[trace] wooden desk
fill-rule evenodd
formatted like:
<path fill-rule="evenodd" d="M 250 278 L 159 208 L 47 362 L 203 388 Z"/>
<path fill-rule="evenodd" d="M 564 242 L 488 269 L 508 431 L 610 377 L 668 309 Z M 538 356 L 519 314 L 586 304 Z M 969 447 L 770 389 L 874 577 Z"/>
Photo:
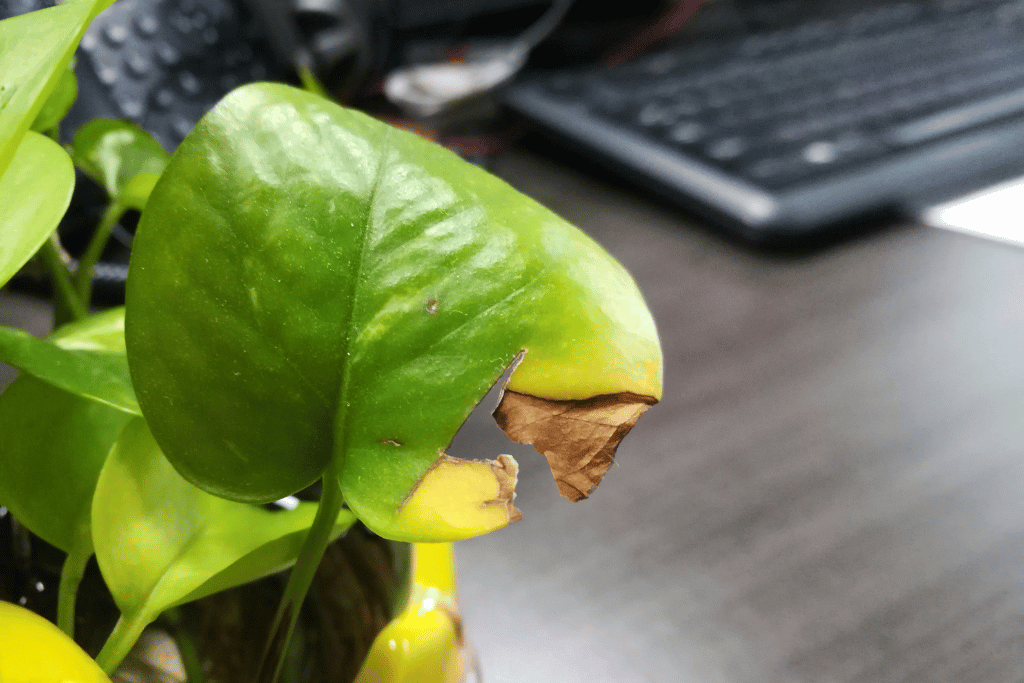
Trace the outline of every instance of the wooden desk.
<path fill-rule="evenodd" d="M 502 532 L 458 544 L 467 633 L 479 649 L 487 683 L 1003 683 L 1024 678 L 1024 252 L 958 235 L 908 227 L 799 259 L 756 256 L 689 229 L 685 218 L 650 201 L 523 153 L 500 158 L 497 172 L 592 234 L 634 272 L 660 326 L 666 358 L 665 400 L 647 413 L 621 447 L 617 464 L 591 499 L 575 506 L 559 497 L 541 456 L 508 441 L 487 416 L 490 398 L 459 434 L 452 453 L 476 458 L 512 452 L 522 464 L 518 503 L 526 518 Z M 45 312 L 31 300 L 5 294 L 0 299 L 0 323 L 45 327 Z"/>
<path fill-rule="evenodd" d="M 484 414 L 473 417 L 455 445 L 482 456 L 511 451 L 522 465 L 518 502 L 525 518 L 507 530 L 458 544 L 467 632 L 479 648 L 487 683 L 613 683 L 642 682 L 727 683 L 996 683 L 1024 680 L 1024 250 L 911 226 L 799 259 L 757 256 L 688 229 L 685 219 L 671 210 L 565 168 L 523 154 L 500 159 L 497 173 L 587 231 L 632 270 L 658 322 L 665 353 L 665 395 L 624 441 L 615 466 L 591 499 L 575 505 L 560 499 L 541 456 L 509 443 Z"/>

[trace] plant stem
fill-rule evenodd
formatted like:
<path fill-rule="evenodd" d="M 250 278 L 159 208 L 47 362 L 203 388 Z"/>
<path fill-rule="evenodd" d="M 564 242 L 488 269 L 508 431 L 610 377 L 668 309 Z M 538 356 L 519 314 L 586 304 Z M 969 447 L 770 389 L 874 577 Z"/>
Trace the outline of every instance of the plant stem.
<path fill-rule="evenodd" d="M 55 311 L 55 328 L 68 320 L 64 317 L 76 320 L 86 317 L 87 313 L 86 305 L 79 297 L 72 283 L 69 270 L 55 231 L 43 245 L 40 251 L 42 257 L 50 270 L 54 286 L 54 295 L 58 307 Z M 65 313 L 59 313 L 62 306 Z"/>
<path fill-rule="evenodd" d="M 332 460 L 323 477 L 323 490 L 315 518 L 305 539 L 296 562 L 291 572 L 266 643 L 256 677 L 256 683 L 274 683 L 277 679 L 305 597 L 312 583 L 316 571 L 330 541 L 334 526 L 342 508 L 343 502 L 335 464 Z"/>
<path fill-rule="evenodd" d="M 139 612 L 133 615 L 131 619 L 126 619 L 122 614 L 103 647 L 96 657 L 96 663 L 110 676 L 127 655 L 138 640 L 145 628 L 151 621 L 148 615 Z"/>
<path fill-rule="evenodd" d="M 95 267 L 99 260 L 113 230 L 127 209 L 121 202 L 115 200 L 107 208 L 100 222 L 80 260 L 78 269 L 75 275 L 75 284 L 79 299 L 84 302 L 91 302 Z"/>
<path fill-rule="evenodd" d="M 327 100 L 331 101 L 332 99 L 330 95 L 316 76 L 311 69 L 305 66 L 300 66 L 297 70 L 298 75 L 303 87 L 306 91 L 319 96 Z"/>
<path fill-rule="evenodd" d="M 86 534 L 79 534 L 69 551 L 62 568 L 58 593 L 57 626 L 70 637 L 74 639 L 76 597 L 87 564 L 93 552 L 91 538 L 86 529 Z"/>

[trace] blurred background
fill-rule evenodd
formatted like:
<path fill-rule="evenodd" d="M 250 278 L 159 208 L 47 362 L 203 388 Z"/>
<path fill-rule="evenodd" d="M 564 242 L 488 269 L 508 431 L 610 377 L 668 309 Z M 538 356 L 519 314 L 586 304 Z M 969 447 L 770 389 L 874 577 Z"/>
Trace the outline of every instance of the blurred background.
<path fill-rule="evenodd" d="M 592 498 L 574 505 L 560 498 L 541 455 L 507 440 L 488 415 L 497 398 L 489 395 L 455 439 L 453 455 L 484 458 L 511 452 L 521 464 L 518 504 L 525 518 L 504 531 L 458 544 L 466 632 L 479 651 L 486 681 L 771 683 L 1024 682 L 1024 255 L 1014 246 L 1021 221 L 1012 196 L 1024 163 L 1024 3 L 1007 0 L 848 1 L 844 0 L 641 0 L 616 4 L 551 0 L 119 0 L 91 27 L 78 53 L 79 97 L 62 133 L 95 116 L 122 116 L 143 125 L 171 150 L 218 97 L 244 81 L 267 79 L 320 84 L 334 98 L 433 139 L 487 168 L 585 230 L 633 272 L 659 325 L 665 352 L 665 396 L 622 443 L 616 463 Z M 47 334 L 46 280 L 29 268 L 0 294 L 0 322 Z M 102 194 L 82 178 L 61 236 L 73 257 L 102 210 Z M 99 282 L 105 302 L 119 303 L 134 226 L 129 215 L 115 233 Z M 37 0 L 0 0 L 0 10 L 12 14 L 38 7 Z M 996 236 L 993 241 L 933 226 Z M 1004 201 L 991 212 L 992 187 Z M 3 366 L 0 386 L 14 376 Z"/>

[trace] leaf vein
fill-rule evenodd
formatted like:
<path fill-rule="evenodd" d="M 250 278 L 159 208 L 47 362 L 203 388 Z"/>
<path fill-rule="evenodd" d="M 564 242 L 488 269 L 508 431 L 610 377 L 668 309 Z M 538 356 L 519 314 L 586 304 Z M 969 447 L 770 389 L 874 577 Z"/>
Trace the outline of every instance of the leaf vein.
<path fill-rule="evenodd" d="M 363 269 L 370 242 L 374 207 L 388 164 L 389 157 L 392 151 L 391 142 L 393 128 L 386 127 L 380 147 L 382 151 L 379 163 L 368 195 L 362 233 L 360 240 L 359 248 L 353 268 L 351 291 L 349 296 L 350 304 L 345 329 L 341 373 L 341 384 L 335 418 L 335 436 L 337 440 L 339 425 L 341 429 L 341 453 L 347 452 L 348 425 L 347 398 L 351 376 L 348 352 L 353 338 L 354 318 L 357 310 Z M 334 452 L 338 452 L 338 445 L 336 441 Z"/>

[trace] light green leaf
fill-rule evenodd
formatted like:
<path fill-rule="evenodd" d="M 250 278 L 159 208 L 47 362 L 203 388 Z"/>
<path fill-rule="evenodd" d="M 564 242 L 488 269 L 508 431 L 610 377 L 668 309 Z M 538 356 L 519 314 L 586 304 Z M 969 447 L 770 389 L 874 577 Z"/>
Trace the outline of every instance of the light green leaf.
<path fill-rule="evenodd" d="M 123 325 L 123 309 L 115 309 L 100 316 L 81 322 L 97 326 L 95 335 L 81 339 L 62 330 L 53 340 L 42 340 L 22 330 L 0 327 L 0 360 L 60 389 L 134 415 L 141 413 L 133 390 L 123 349 L 113 352 L 109 350 L 119 334 L 119 326 Z"/>
<path fill-rule="evenodd" d="M 60 79 L 90 21 L 101 11 L 111 4 L 114 0 L 69 0 L 60 5 L 0 20 L 0 176 L 4 175 L 24 135 Z"/>
<path fill-rule="evenodd" d="M 145 207 L 151 193 L 160 177 L 160 173 L 142 173 L 131 178 L 125 185 L 122 190 L 122 194 L 119 201 L 126 207 L 142 211 Z"/>
<path fill-rule="evenodd" d="M 337 465 L 346 503 L 377 533 L 400 540 L 452 540 L 498 528 L 518 516 L 511 502 L 515 461 L 469 462 L 442 455 L 459 426 L 508 365 L 521 358 L 505 398 L 534 399 L 540 434 L 517 432 L 526 419 L 519 410 L 502 412 L 505 427 L 520 440 L 545 442 L 544 452 L 561 463 L 580 463 L 590 480 L 600 479 L 618 442 L 661 391 L 661 357 L 654 323 L 636 286 L 623 268 L 580 231 L 495 178 L 431 143 L 297 89 L 275 84 L 251 84 L 234 91 L 205 116 L 180 146 L 154 190 L 139 225 L 128 286 L 126 331 L 130 363 L 142 410 L 165 454 L 185 477 L 208 491 L 238 500 L 266 501 L 294 491 L 317 479 L 330 461 Z"/>
<path fill-rule="evenodd" d="M 125 312 L 124 307 L 115 307 L 91 316 L 84 320 L 67 324 L 53 333 L 49 339 L 63 349 L 70 351 L 89 351 L 123 356 L 126 351 L 124 334 Z"/>
<path fill-rule="evenodd" d="M 93 493 L 100 471 L 108 453 L 131 416 L 102 404 L 64 391 L 30 376 L 23 375 L 14 381 L 0 396 L 0 498 L 0 502 L 34 533 L 67 553 L 84 534 L 89 543 L 89 523 Z M 50 338 L 53 343 L 65 349 L 87 348 L 112 354 L 124 354 L 123 327 L 114 332 L 123 322 L 123 308 L 67 326 Z"/>
<path fill-rule="evenodd" d="M 75 137 L 72 148 L 72 152 L 75 163 L 84 173 L 103 187 L 112 199 L 121 199 L 130 181 L 142 174 L 161 174 L 171 156 L 160 143 L 147 132 L 131 122 L 119 119 L 103 118 L 90 121 L 81 127 Z M 148 182 L 150 190 L 154 181 L 151 177 Z M 145 204 L 144 199 L 140 205 L 132 208 L 140 208 Z M 133 194 L 140 194 L 137 186 Z"/>
<path fill-rule="evenodd" d="M 70 68 L 62 72 L 55 88 L 51 93 L 37 115 L 31 127 L 35 131 L 46 132 L 60 123 L 75 102 L 78 90 L 78 82 L 74 73 Z"/>
<path fill-rule="evenodd" d="M 74 169 L 66 152 L 55 142 L 37 133 L 30 131 L 25 135 L 7 172 L 0 177 L 0 286 L 7 282 L 41 246 L 57 226 L 69 205 L 74 186 Z"/>
<path fill-rule="evenodd" d="M 142 419 L 135 419 L 126 427 L 109 456 L 99 478 L 92 508 L 93 541 L 100 569 L 126 624 L 134 625 L 127 631 L 139 631 L 166 608 L 282 570 L 293 564 L 315 513 L 315 504 L 305 503 L 293 510 L 276 512 L 218 498 L 199 490 L 180 477 L 163 456 Z M 331 536 L 336 539 L 355 521 L 350 512 L 343 511 Z M 106 653 L 103 664 L 118 660 L 122 653 Z M 118 637 L 117 641 L 135 642 L 129 634 Z"/>

